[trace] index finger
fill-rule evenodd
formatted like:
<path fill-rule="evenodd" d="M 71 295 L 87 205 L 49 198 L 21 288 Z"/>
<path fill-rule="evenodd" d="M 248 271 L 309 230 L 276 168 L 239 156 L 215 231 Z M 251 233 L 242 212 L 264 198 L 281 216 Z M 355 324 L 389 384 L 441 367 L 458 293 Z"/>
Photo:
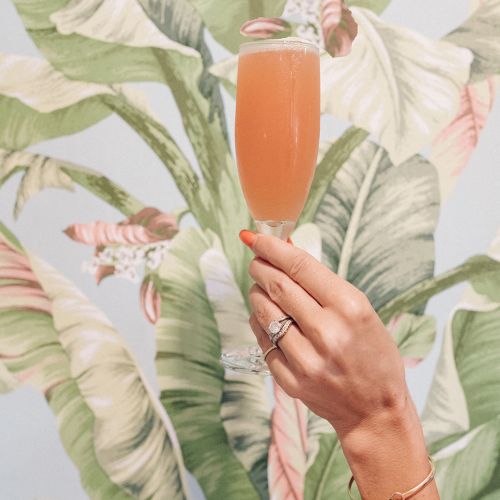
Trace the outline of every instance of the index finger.
<path fill-rule="evenodd" d="M 269 235 L 257 234 L 251 247 L 252 251 L 257 255 L 285 273 L 303 288 L 322 306 L 330 305 L 340 295 L 350 291 L 351 285 L 330 270 L 306 252 L 279 239 Z"/>

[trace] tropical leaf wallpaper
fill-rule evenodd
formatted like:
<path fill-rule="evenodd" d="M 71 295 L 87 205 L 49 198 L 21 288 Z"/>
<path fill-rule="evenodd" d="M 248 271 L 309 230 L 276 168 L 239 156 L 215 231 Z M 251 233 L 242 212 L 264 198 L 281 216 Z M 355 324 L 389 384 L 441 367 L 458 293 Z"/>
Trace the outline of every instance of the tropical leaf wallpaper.
<path fill-rule="evenodd" d="M 430 384 L 422 417 L 428 447 L 434 459 L 443 500 L 500 500 L 500 232 L 500 193 L 498 156 L 482 149 L 481 132 L 490 125 L 498 138 L 500 120 L 490 124 L 500 69 L 500 0 L 413 3 L 406 0 L 219 0 L 6 0 L 0 7 L 0 161 L 0 499 L 33 498 L 267 500 L 327 500 L 344 498 L 350 473 L 333 429 L 268 379 L 225 372 L 218 360 L 223 349 L 252 342 L 247 301 L 249 252 L 237 239 L 238 230 L 252 225 L 238 183 L 233 144 L 233 119 L 238 45 L 247 38 L 300 36 L 321 46 L 322 141 L 311 193 L 292 240 L 366 293 L 401 350 L 413 390 L 416 373 Z M 460 262 L 442 257 L 461 254 L 437 230 L 454 203 L 470 213 L 477 227 L 487 226 L 489 244 L 475 244 L 472 233 L 461 235 L 472 250 Z M 437 9 L 450 9 L 457 25 L 439 27 L 434 38 L 413 28 L 410 10 L 395 23 L 392 13 L 400 2 L 433 22 Z M 477 154 L 494 174 L 482 180 L 494 195 L 460 183 Z M 22 445 L 24 431 L 38 432 L 28 455 Z M 42 441 L 62 458 L 39 452 Z M 457 184 L 466 197 L 453 202 Z M 78 486 L 69 493 L 62 485 L 68 480 Z M 102 128 L 112 122 L 117 137 Z M 467 230 L 459 224 L 441 233 Z M 17 28 L 23 41 L 8 38 Z M 52 467 L 51 480 L 43 476 Z"/>

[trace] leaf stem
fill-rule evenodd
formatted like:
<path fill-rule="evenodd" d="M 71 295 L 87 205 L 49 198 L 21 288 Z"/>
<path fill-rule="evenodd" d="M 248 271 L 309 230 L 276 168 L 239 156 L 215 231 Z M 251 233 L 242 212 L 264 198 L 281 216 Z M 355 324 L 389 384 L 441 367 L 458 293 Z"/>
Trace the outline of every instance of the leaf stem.
<path fill-rule="evenodd" d="M 219 198 L 219 192 L 220 178 L 224 170 L 231 171 L 228 161 L 230 157 L 229 147 L 225 139 L 225 130 L 217 114 L 209 121 L 210 106 L 208 100 L 202 96 L 197 85 L 198 75 L 189 75 L 191 82 L 186 81 L 188 77 L 182 69 L 174 70 L 168 60 L 160 51 L 156 52 L 158 62 L 178 107 L 181 115 L 184 127 L 198 161 L 203 177 L 213 197 Z"/>
<path fill-rule="evenodd" d="M 327 191 L 330 184 L 342 166 L 349 158 L 354 150 L 368 137 L 368 133 L 364 130 L 354 127 L 349 127 L 330 147 L 316 168 L 309 197 L 299 220 L 299 225 L 313 221 L 317 211 Z"/>
<path fill-rule="evenodd" d="M 141 210 L 146 206 L 141 202 L 107 177 L 91 170 L 79 167 L 75 165 L 64 163 L 61 168 L 72 180 L 86 189 L 90 192 L 118 210 L 126 216 L 131 216 Z"/>
<path fill-rule="evenodd" d="M 472 257 L 462 264 L 438 276 L 421 281 L 403 293 L 388 302 L 377 311 L 383 322 L 386 323 L 394 316 L 399 313 L 411 311 L 428 300 L 435 295 L 461 282 L 486 274 L 500 270 L 500 262 L 485 255 Z"/>
<path fill-rule="evenodd" d="M 143 140 L 152 148 L 171 174 L 179 190 L 193 213 L 202 227 L 210 227 L 209 221 L 210 209 L 203 203 L 200 191 L 202 190 L 199 179 L 182 151 L 164 126 L 147 114 L 131 104 L 122 96 L 103 96 L 102 100 L 111 110 L 115 112 L 136 131 Z"/>
<path fill-rule="evenodd" d="M 326 484 L 327 480 L 332 477 L 332 473 L 330 470 L 333 466 L 333 464 L 340 450 L 340 442 L 337 438 L 333 445 L 332 450 L 325 465 L 324 471 L 322 475 L 315 494 L 314 499 L 317 500 L 321 500 L 324 498 L 323 494 Z"/>
<path fill-rule="evenodd" d="M 382 147 L 378 146 L 360 187 L 360 191 L 351 214 L 342 246 L 337 273 L 342 278 L 347 279 L 350 263 L 352 256 L 355 238 L 359 228 L 363 210 L 368 198 L 371 189 L 384 151 Z"/>

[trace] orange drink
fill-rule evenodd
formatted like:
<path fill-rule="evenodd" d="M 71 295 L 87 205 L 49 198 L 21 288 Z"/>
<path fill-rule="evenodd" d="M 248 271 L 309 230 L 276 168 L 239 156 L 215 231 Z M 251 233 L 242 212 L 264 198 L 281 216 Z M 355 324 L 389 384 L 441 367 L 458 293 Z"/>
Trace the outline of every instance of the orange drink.
<path fill-rule="evenodd" d="M 295 39 L 282 39 L 247 43 L 241 46 L 239 58 L 236 103 L 236 150 L 240 180 L 249 209 L 260 230 L 259 222 L 291 223 L 290 232 L 303 209 L 310 188 L 316 162 L 319 138 L 320 108 L 319 56 L 317 48 L 312 44 Z"/>
<path fill-rule="evenodd" d="M 317 48 L 310 43 L 295 39 L 282 39 L 247 43 L 240 47 L 237 84 L 236 109 L 236 150 L 240 179 L 245 197 L 258 231 L 286 239 L 292 231 L 303 208 L 312 182 L 317 155 L 319 136 L 320 106 L 319 57 Z M 221 362 L 224 367 L 236 372 L 270 374 L 264 355 L 258 346 L 252 345 L 232 349 L 222 353 Z"/>

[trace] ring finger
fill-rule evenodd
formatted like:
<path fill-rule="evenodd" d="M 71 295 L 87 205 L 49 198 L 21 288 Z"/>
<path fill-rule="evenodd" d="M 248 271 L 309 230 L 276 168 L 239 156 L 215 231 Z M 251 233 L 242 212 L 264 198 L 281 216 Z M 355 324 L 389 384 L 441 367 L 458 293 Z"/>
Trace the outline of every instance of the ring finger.
<path fill-rule="evenodd" d="M 266 361 L 273 376 L 277 383 L 288 393 L 296 393 L 299 385 L 282 351 L 278 348 L 277 348 L 270 351 L 265 360 Z M 252 314 L 250 318 L 250 326 L 256 337 L 258 343 L 263 352 L 264 353 L 273 346 L 266 332 L 263 330 L 255 316 Z"/>
<path fill-rule="evenodd" d="M 278 342 L 279 347 L 292 367 L 297 368 L 301 371 L 318 356 L 317 355 L 311 343 L 303 335 L 294 322 L 289 328 L 286 333 Z M 281 308 L 273 302 L 260 286 L 254 284 L 250 291 L 249 297 L 252 310 L 261 328 L 266 332 L 271 321 L 279 319 L 285 315 Z"/>

